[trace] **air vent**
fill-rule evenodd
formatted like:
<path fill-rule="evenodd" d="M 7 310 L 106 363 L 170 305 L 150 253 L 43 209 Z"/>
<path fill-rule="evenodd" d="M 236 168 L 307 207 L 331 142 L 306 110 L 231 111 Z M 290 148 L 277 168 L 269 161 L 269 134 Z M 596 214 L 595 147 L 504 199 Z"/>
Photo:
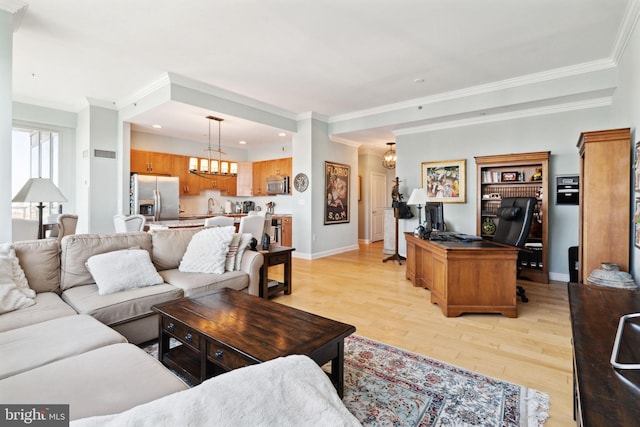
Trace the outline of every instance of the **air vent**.
<path fill-rule="evenodd" d="M 115 159 L 116 157 L 116 153 L 115 151 L 111 151 L 95 149 L 94 152 L 94 157 L 98 157 Z"/>

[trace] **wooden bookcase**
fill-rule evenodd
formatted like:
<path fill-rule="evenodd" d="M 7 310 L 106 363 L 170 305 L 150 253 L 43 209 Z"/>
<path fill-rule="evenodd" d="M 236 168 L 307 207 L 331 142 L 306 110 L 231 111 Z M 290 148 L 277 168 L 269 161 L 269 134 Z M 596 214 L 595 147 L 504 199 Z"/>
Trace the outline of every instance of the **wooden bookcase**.
<path fill-rule="evenodd" d="M 594 269 L 600 269 L 603 262 L 619 264 L 621 271 L 629 271 L 630 262 L 631 218 L 631 205 L 632 190 L 631 185 L 632 153 L 630 128 L 585 132 L 581 134 L 577 145 L 580 156 L 580 175 L 579 246 L 578 259 L 579 263 L 578 278 L 579 283 L 586 283 L 589 276 Z"/>
<path fill-rule="evenodd" d="M 488 227 L 483 227 L 484 222 L 492 222 L 496 227 L 499 219 L 496 215 L 502 197 L 534 197 L 538 200 L 535 210 L 531 231 L 526 246 L 527 251 L 521 251 L 518 261 L 520 271 L 520 277 L 527 278 L 542 283 L 549 283 L 548 264 L 548 190 L 549 184 L 548 167 L 550 151 L 486 156 L 475 157 L 477 169 L 477 229 L 476 233 L 486 239 L 492 240 L 493 232 L 487 232 Z"/>

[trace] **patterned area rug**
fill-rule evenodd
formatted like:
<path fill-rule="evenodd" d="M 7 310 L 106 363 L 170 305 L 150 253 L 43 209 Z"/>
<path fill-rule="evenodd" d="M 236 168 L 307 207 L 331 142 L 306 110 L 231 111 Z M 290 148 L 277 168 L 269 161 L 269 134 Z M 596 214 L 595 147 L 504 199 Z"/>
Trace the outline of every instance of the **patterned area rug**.
<path fill-rule="evenodd" d="M 343 400 L 346 406 L 360 421 L 364 426 L 407 426 L 424 427 L 431 426 L 534 427 L 542 426 L 547 418 L 549 395 L 536 390 L 482 375 L 356 335 L 352 335 L 345 340 L 345 391 Z M 142 347 L 154 357 L 157 353 L 157 343 L 147 343 Z M 330 363 L 323 368 L 330 369 Z"/>

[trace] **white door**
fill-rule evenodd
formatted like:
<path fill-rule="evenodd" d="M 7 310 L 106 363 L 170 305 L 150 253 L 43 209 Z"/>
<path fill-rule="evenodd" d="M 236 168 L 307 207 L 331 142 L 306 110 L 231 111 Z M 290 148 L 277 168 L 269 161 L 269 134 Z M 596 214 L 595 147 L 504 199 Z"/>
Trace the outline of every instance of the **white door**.
<path fill-rule="evenodd" d="M 387 192 L 387 179 L 385 174 L 371 172 L 371 190 L 372 212 L 370 224 L 371 224 L 371 242 L 380 241 L 384 239 L 384 209 L 386 204 Z"/>

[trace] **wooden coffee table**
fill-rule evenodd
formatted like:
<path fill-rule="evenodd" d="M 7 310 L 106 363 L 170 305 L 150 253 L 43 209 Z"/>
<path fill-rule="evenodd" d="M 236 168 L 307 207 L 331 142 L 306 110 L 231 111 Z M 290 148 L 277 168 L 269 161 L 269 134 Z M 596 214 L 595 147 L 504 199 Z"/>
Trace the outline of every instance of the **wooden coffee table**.
<path fill-rule="evenodd" d="M 293 354 L 307 355 L 320 366 L 331 361 L 331 379 L 339 394 L 343 397 L 343 384 L 344 339 L 355 332 L 355 327 L 231 289 L 225 289 L 193 298 L 186 298 L 153 306 L 153 310 L 160 315 L 158 357 L 161 362 L 184 375 L 192 382 L 198 383 L 219 373 Z M 172 336 L 183 344 L 170 350 L 169 341 Z"/>

